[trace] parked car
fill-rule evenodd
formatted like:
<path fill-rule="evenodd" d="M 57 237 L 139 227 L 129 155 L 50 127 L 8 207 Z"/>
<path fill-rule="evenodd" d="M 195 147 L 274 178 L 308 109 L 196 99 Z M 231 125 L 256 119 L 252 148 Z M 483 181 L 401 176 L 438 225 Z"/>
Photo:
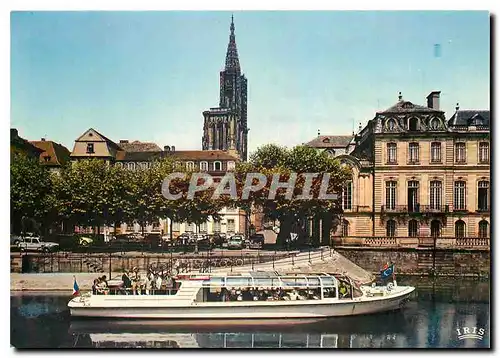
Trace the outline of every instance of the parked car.
<path fill-rule="evenodd" d="M 250 237 L 250 247 L 255 247 L 262 248 L 264 244 L 265 239 L 263 234 L 255 234 L 251 236 Z"/>
<path fill-rule="evenodd" d="M 93 239 L 88 237 L 83 237 L 83 236 L 78 238 L 78 245 L 81 246 L 90 246 L 94 241 Z"/>
<path fill-rule="evenodd" d="M 11 233 L 10 240 L 10 244 L 13 245 L 17 246 L 20 243 L 22 239 L 22 237 L 17 235 L 12 235 Z"/>
<path fill-rule="evenodd" d="M 216 233 L 211 236 L 210 241 L 211 245 L 215 247 L 223 247 L 226 242 L 226 241 L 225 237 L 218 233 Z"/>
<path fill-rule="evenodd" d="M 245 239 L 243 235 L 233 235 L 228 241 L 227 247 L 229 248 L 227 249 L 243 249 L 245 246 Z"/>
<path fill-rule="evenodd" d="M 58 243 L 50 242 L 46 242 L 42 241 L 39 237 L 26 237 L 21 240 L 18 245 L 21 250 L 30 251 L 38 251 L 47 252 L 56 250 L 59 246 L 59 244 Z"/>

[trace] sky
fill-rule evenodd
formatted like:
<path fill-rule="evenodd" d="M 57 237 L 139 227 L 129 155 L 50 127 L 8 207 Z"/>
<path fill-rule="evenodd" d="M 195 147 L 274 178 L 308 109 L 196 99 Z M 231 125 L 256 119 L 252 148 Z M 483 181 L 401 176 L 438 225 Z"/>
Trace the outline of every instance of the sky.
<path fill-rule="evenodd" d="M 160 146 L 173 145 L 179 150 L 200 150 L 203 131 L 203 111 L 219 104 L 219 71 L 223 70 L 232 13 L 234 17 L 236 40 L 242 71 L 248 79 L 249 152 L 267 143 L 293 146 L 315 139 L 319 129 L 322 135 L 346 135 L 373 118 L 376 111 L 383 110 L 397 102 L 399 90 L 405 99 L 425 106 L 427 94 L 435 90 L 441 91 L 441 108 L 449 119 L 459 101 L 461 109 L 490 109 L 490 25 L 488 11 L 401 12 L 397 11 L 289 11 L 262 11 L 116 12 L 11 12 L 11 127 L 18 129 L 21 137 L 38 141 L 41 137 L 61 143 L 72 150 L 74 141 L 90 127 L 117 142 L 122 139 L 156 142 Z"/>

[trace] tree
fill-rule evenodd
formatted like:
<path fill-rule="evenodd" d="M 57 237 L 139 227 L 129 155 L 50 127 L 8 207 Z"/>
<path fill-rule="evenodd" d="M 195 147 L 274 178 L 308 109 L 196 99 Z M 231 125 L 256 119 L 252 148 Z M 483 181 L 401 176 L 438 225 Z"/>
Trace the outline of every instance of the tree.
<path fill-rule="evenodd" d="M 51 193 L 51 179 L 49 171 L 44 167 L 40 165 L 38 158 L 34 159 L 21 154 L 17 154 L 12 157 L 10 168 L 10 194 L 11 216 L 12 232 L 19 233 L 23 231 L 37 229 L 41 224 L 45 222 L 45 218 L 49 211 L 52 200 Z"/>

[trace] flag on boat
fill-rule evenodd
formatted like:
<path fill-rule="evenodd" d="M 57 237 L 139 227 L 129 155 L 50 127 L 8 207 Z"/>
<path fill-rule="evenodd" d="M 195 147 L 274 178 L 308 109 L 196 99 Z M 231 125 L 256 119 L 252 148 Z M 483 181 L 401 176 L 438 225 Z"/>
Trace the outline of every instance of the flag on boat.
<path fill-rule="evenodd" d="M 382 279 L 386 279 L 390 277 L 394 274 L 394 264 L 389 265 L 385 265 L 383 269 L 380 272 L 381 277 Z"/>
<path fill-rule="evenodd" d="M 73 296 L 78 296 L 79 294 L 79 287 L 76 280 L 76 277 L 74 277 L 73 294 Z"/>

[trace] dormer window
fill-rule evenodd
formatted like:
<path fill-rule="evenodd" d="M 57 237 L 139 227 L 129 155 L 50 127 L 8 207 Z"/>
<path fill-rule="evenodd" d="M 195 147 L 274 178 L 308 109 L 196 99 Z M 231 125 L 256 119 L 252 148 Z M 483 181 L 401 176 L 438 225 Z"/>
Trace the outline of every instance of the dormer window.
<path fill-rule="evenodd" d="M 435 118 L 432 118 L 430 122 L 430 126 L 429 126 L 431 130 L 438 130 L 440 126 L 440 122 L 439 119 Z"/>
<path fill-rule="evenodd" d="M 335 156 L 335 150 L 334 149 L 330 149 L 326 151 L 328 152 L 327 153 L 331 156 Z"/>
<path fill-rule="evenodd" d="M 323 138 L 323 143 L 330 143 L 330 139 L 329 138 L 325 138 L 324 140 Z"/>
<path fill-rule="evenodd" d="M 419 129 L 418 122 L 418 118 L 417 118 L 414 117 L 409 119 L 409 131 L 418 131 Z"/>
<path fill-rule="evenodd" d="M 93 154 L 94 152 L 94 143 L 87 143 L 87 148 L 86 153 L 89 154 Z"/>
<path fill-rule="evenodd" d="M 387 122 L 387 130 L 390 131 L 395 131 L 396 127 L 396 121 L 393 119 L 389 119 Z"/>

